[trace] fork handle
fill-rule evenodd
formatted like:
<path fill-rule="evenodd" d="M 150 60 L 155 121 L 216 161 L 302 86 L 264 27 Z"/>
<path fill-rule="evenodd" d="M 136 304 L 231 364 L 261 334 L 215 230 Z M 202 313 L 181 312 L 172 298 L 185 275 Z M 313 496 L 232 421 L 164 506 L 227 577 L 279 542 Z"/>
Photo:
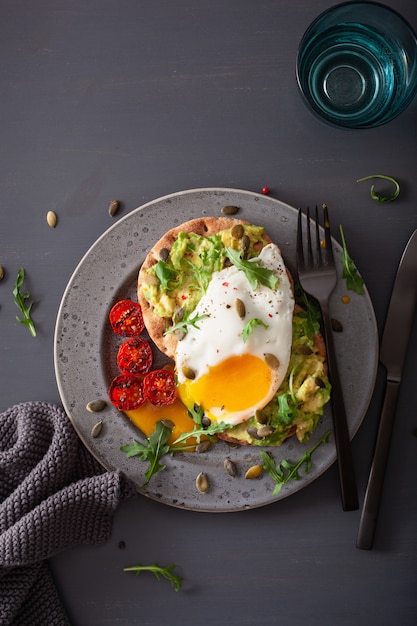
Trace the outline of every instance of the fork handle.
<path fill-rule="evenodd" d="M 327 302 L 320 303 L 322 313 L 327 355 L 330 382 L 332 386 L 331 398 L 334 430 L 342 501 L 343 510 L 347 511 L 359 509 L 358 495 L 350 440 L 346 414 L 334 345 L 332 325 Z"/>

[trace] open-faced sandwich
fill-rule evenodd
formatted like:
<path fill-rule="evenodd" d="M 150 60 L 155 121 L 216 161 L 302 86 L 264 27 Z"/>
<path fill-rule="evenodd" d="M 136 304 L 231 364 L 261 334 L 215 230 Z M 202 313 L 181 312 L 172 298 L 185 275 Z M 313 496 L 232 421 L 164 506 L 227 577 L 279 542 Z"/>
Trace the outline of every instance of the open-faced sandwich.
<path fill-rule="evenodd" d="M 288 436 L 295 435 L 302 442 L 307 441 L 316 426 L 330 395 L 330 386 L 327 375 L 325 347 L 317 322 L 312 320 L 307 311 L 295 303 L 293 280 L 284 263 L 280 250 L 261 227 L 230 217 L 201 217 L 187 222 L 166 232 L 149 252 L 140 270 L 138 280 L 138 298 L 147 330 L 155 345 L 175 363 L 175 378 L 179 397 L 191 414 L 199 406 L 207 421 L 228 424 L 229 428 L 218 437 L 235 443 L 268 446 L 280 445 Z"/>

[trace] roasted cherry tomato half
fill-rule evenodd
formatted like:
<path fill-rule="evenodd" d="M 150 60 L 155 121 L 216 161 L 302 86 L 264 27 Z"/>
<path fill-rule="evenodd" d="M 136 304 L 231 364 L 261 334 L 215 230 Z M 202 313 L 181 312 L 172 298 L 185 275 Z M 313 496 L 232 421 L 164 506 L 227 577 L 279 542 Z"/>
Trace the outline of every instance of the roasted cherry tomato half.
<path fill-rule="evenodd" d="M 130 300 L 119 300 L 112 308 L 109 314 L 109 318 L 113 331 L 119 335 L 132 337 L 140 335 L 143 331 L 145 327 L 142 314 L 141 308 L 139 304 Z"/>
<path fill-rule="evenodd" d="M 144 403 L 145 399 L 144 395 L 143 382 L 141 378 L 137 376 L 128 374 L 121 374 L 113 379 L 109 388 L 108 394 L 111 401 L 118 410 L 127 411 L 135 409 L 139 407 Z"/>
<path fill-rule="evenodd" d="M 144 379 L 144 398 L 154 405 L 159 406 L 172 404 L 177 397 L 177 389 L 175 384 L 175 380 L 173 372 L 168 370 L 160 369 L 149 372 Z"/>
<path fill-rule="evenodd" d="M 147 373 L 151 368 L 153 360 L 153 355 L 151 347 L 147 340 L 140 338 L 132 338 L 127 340 L 120 345 L 117 357 L 117 364 L 121 372 L 142 375 Z"/>

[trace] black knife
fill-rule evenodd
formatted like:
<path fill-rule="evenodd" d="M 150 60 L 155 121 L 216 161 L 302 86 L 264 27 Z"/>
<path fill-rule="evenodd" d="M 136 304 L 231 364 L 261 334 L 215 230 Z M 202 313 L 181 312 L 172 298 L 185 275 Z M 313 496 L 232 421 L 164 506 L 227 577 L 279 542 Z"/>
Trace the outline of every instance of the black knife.
<path fill-rule="evenodd" d="M 417 301 L 417 229 L 411 236 L 403 253 L 398 269 L 389 306 L 380 348 L 380 360 L 387 370 L 385 396 L 380 419 L 373 458 L 361 516 L 356 546 L 361 549 L 372 549 L 384 479 L 395 415 L 403 367 L 407 350 L 409 337 L 412 329 Z"/>

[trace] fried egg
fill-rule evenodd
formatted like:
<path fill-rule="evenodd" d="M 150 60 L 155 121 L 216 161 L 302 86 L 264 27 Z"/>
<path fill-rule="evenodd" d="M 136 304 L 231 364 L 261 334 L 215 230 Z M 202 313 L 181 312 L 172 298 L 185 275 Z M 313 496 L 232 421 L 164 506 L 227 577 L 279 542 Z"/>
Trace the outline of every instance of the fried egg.
<path fill-rule="evenodd" d="M 179 394 L 182 402 L 189 408 L 198 403 L 212 421 L 223 422 L 233 425 L 246 421 L 271 400 L 284 379 L 289 363 L 292 340 L 292 322 L 294 303 L 292 287 L 279 248 L 273 242 L 264 247 L 256 259 L 260 265 L 273 271 L 278 279 L 277 287 L 273 289 L 258 283 L 256 290 L 252 289 L 244 272 L 233 265 L 213 274 L 206 292 L 197 305 L 194 315 L 200 317 L 195 326 L 189 325 L 187 333 L 178 345 L 175 359 Z M 237 300 L 244 304 L 237 307 Z M 249 322 L 250 331 L 246 334 Z"/>

